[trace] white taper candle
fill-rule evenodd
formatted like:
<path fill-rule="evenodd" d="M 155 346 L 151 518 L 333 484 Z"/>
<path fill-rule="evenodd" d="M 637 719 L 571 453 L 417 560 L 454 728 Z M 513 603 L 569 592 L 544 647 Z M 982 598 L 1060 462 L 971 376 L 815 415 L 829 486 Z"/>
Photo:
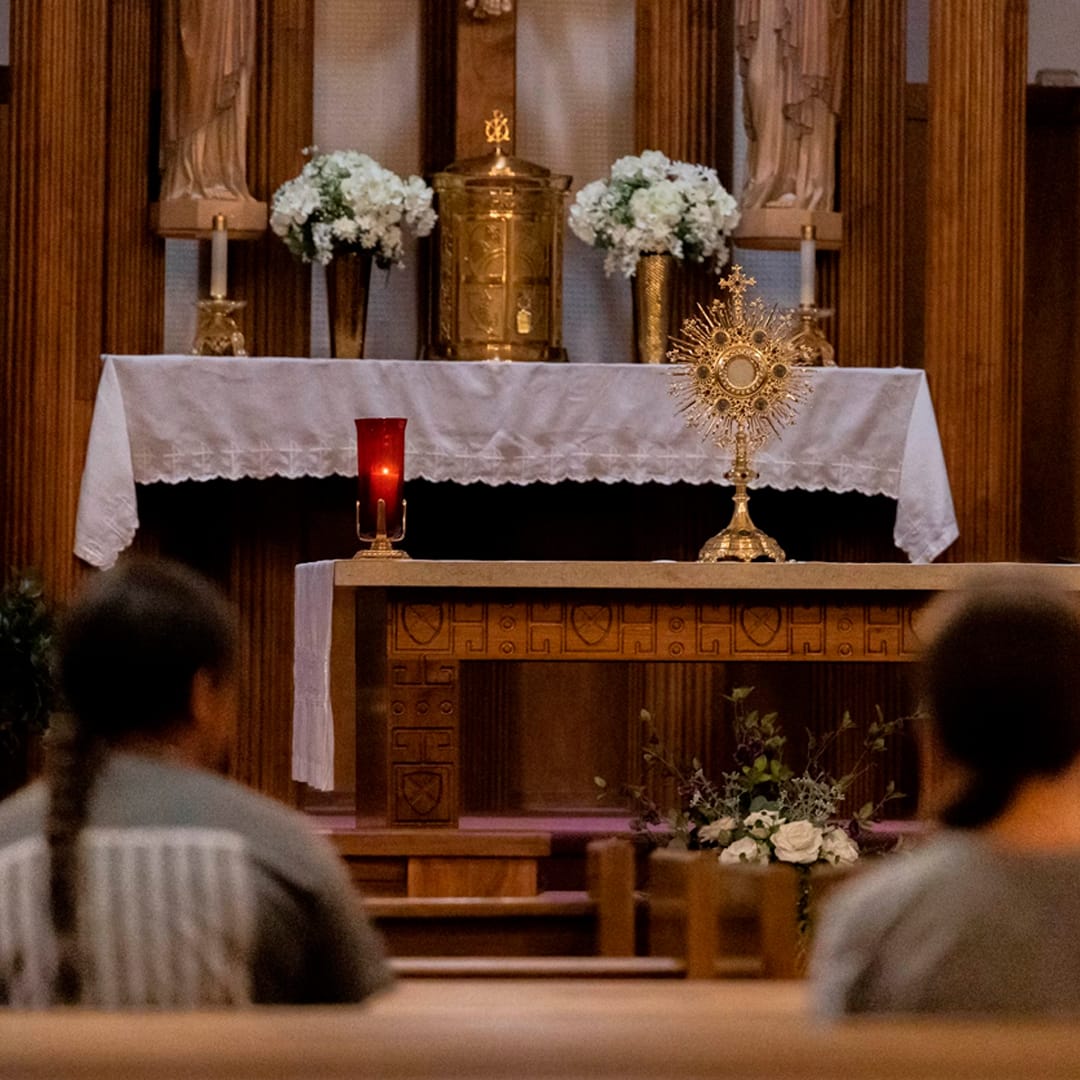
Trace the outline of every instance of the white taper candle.
<path fill-rule="evenodd" d="M 816 265 L 816 230 L 814 225 L 803 225 L 802 230 L 802 237 L 800 247 L 800 305 L 814 307 L 816 302 L 816 283 L 815 279 Z"/>
<path fill-rule="evenodd" d="M 227 251 L 228 235 L 225 216 L 221 214 L 216 214 L 213 220 L 213 229 L 211 235 L 211 267 L 210 294 L 212 298 L 221 299 L 227 297 Z"/>

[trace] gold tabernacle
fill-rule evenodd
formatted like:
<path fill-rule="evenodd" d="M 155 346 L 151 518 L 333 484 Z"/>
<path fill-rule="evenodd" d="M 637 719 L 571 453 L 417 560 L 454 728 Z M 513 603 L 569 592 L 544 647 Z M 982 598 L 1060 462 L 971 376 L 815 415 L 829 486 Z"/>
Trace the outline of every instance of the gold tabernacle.
<path fill-rule="evenodd" d="M 453 164 L 433 178 L 439 213 L 437 328 L 425 351 L 426 358 L 453 360 L 565 361 L 561 332 L 561 284 L 564 202 L 571 178 L 503 153 L 502 143 L 509 141 L 509 120 L 497 109 L 484 128 L 493 153 Z"/>

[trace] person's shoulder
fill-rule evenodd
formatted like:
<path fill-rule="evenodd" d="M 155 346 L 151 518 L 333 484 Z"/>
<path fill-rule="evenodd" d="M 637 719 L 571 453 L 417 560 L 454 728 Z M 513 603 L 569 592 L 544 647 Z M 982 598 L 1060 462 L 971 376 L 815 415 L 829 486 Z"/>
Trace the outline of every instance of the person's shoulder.
<path fill-rule="evenodd" d="M 43 782 L 36 781 L 23 787 L 0 802 L 0 848 L 33 835 L 39 835 L 43 832 L 46 803 L 46 791 Z"/>
<path fill-rule="evenodd" d="M 176 763 L 128 759 L 122 767 L 155 773 L 172 807 L 169 814 L 174 824 L 231 830 L 243 837 L 253 858 L 268 869 L 302 888 L 318 889 L 337 868 L 336 856 L 326 839 L 317 833 L 306 815 L 231 778 L 206 770 Z"/>
<path fill-rule="evenodd" d="M 905 905 L 917 895 L 934 886 L 941 878 L 958 872 L 968 856 L 968 846 L 962 838 L 949 834 L 943 834 L 927 841 L 911 851 L 899 851 L 869 858 L 830 899 L 829 911 L 861 916 L 877 916 L 877 922 L 889 912 Z"/>

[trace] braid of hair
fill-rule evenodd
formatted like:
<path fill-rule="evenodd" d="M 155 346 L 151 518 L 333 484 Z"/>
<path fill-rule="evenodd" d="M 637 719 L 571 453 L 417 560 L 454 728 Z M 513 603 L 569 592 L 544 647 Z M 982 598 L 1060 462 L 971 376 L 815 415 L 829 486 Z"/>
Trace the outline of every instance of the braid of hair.
<path fill-rule="evenodd" d="M 59 1004 L 71 1005 L 79 1002 L 83 988 L 84 960 L 78 938 L 79 839 L 87 818 L 91 790 L 104 762 L 105 748 L 100 739 L 85 732 L 81 725 L 73 724 L 70 731 L 58 737 L 49 749 L 49 794 L 45 828 L 49 854 L 49 897 L 51 921 L 57 945 L 58 963 L 53 986 L 53 998 Z"/>

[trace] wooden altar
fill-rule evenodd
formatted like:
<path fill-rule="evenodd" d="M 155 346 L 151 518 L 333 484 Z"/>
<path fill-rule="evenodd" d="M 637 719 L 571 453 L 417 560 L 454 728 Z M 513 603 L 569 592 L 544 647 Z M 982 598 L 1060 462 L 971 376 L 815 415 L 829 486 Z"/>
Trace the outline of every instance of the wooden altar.
<path fill-rule="evenodd" d="M 335 563 L 331 691 L 336 775 L 344 786 L 355 771 L 357 819 L 383 827 L 456 826 L 461 814 L 462 761 L 479 755 L 488 772 L 513 769 L 498 722 L 486 729 L 472 723 L 462 696 L 462 670 L 472 662 L 554 664 L 567 660 L 722 666 L 739 662 L 905 665 L 917 655 L 922 611 L 935 594 L 959 586 L 973 571 L 1009 573 L 1009 565 L 765 564 L 390 561 L 355 559 Z M 1046 566 L 1041 571 L 1066 588 L 1080 590 L 1080 566 Z M 482 749 L 469 745 L 467 734 L 492 740 Z M 590 776 L 596 765 L 583 759 L 575 764 Z"/>

